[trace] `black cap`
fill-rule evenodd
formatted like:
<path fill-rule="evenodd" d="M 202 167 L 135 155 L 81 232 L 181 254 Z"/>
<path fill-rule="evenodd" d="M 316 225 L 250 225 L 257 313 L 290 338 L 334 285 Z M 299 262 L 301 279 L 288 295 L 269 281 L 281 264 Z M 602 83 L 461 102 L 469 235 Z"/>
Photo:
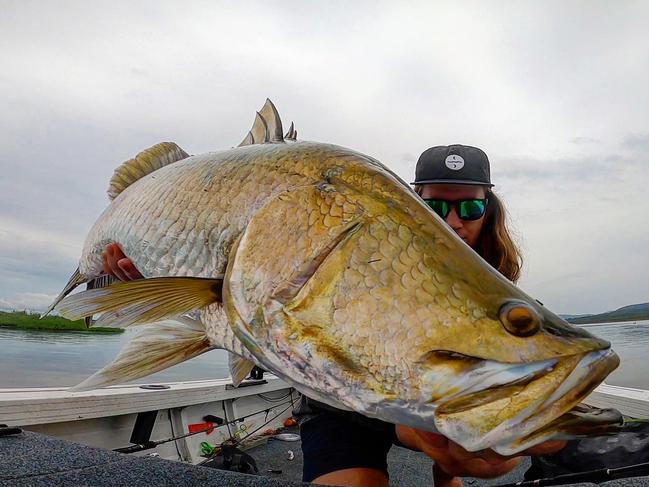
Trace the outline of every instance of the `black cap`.
<path fill-rule="evenodd" d="M 442 183 L 453 184 L 470 184 L 492 186 L 490 178 L 490 167 L 488 158 L 484 151 L 475 147 L 456 144 L 457 145 L 431 147 L 422 153 L 416 165 L 415 180 L 412 184 Z"/>

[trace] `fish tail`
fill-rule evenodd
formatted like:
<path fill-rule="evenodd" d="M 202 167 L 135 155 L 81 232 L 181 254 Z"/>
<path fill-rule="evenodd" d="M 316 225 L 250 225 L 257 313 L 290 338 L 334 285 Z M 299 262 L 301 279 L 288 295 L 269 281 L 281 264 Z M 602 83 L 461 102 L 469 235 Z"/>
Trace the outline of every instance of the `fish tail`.
<path fill-rule="evenodd" d="M 170 320 L 148 325 L 122 349 L 114 360 L 109 364 L 76 386 L 68 390 L 72 392 L 81 392 L 134 380 L 152 374 L 197 356 L 213 348 L 208 339 L 205 328 L 203 323 L 185 316 L 180 316 Z"/>

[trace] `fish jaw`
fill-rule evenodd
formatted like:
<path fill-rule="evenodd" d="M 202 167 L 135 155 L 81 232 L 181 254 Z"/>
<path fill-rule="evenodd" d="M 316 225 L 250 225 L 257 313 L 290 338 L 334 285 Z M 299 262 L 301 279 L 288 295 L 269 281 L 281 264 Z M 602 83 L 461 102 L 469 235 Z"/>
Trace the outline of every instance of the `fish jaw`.
<path fill-rule="evenodd" d="M 574 435 L 580 424 L 584 425 L 582 432 L 596 428 L 587 426 L 588 418 L 580 421 L 578 417 L 568 421 L 560 419 L 603 381 L 619 365 L 619 358 L 611 349 L 603 349 L 558 359 L 553 365 L 551 361 L 514 365 L 487 363 L 482 368 L 483 381 L 464 378 L 465 390 L 451 391 L 439 402 L 435 415 L 435 429 L 460 444 L 470 452 L 490 448 L 503 455 L 515 454 L 550 438 Z M 618 418 L 609 418 L 609 426 L 617 424 Z M 601 422 L 596 427 L 605 429 Z"/>

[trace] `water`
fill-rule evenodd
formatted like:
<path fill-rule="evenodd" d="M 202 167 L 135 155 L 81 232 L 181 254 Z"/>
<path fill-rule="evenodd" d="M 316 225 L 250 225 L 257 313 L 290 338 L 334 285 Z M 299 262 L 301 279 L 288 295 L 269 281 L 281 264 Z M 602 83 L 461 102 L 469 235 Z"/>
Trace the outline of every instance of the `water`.
<path fill-rule="evenodd" d="M 76 384 L 112 360 L 125 343 L 138 331 L 133 329 L 117 335 L 62 332 L 51 332 L 0 328 L 0 346 L 2 361 L 0 372 L 0 388 L 27 387 L 70 386 Z M 649 353 L 649 321 L 640 321 L 633 323 L 583 325 L 592 333 L 610 341 L 621 359 L 621 366 L 605 380 L 609 384 L 645 389 L 649 389 L 649 361 L 645 358 Z M 213 350 L 191 360 L 137 381 L 138 383 L 223 378 L 228 377 L 227 352 L 220 350 Z"/>
<path fill-rule="evenodd" d="M 621 361 L 620 366 L 605 380 L 607 384 L 623 386 L 649 390 L 649 362 L 646 357 L 649 353 L 649 320 L 643 321 L 620 323 L 606 323 L 590 325 L 583 325 L 590 333 L 610 341 L 613 348 L 620 357 Z"/>
<path fill-rule="evenodd" d="M 110 362 L 124 345 L 135 335 L 140 332 L 136 329 L 129 329 L 120 334 L 101 334 L 77 332 L 54 332 L 31 330 L 19 330 L 0 327 L 0 347 L 1 353 L 0 388 L 19 387 L 43 387 L 75 385 Z M 169 382 L 173 381 L 224 378 L 229 377 L 227 352 L 220 350 L 212 350 L 183 363 L 136 381 L 138 383 Z"/>

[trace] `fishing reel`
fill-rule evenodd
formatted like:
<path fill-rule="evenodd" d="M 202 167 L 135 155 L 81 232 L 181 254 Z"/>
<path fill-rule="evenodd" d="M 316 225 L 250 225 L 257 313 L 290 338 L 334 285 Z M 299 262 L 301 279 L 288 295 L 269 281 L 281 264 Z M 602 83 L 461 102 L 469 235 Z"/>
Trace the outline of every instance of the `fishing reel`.
<path fill-rule="evenodd" d="M 226 442 L 221 445 L 219 452 L 209 459 L 201 464 L 202 466 L 224 470 L 234 471 L 242 473 L 258 473 L 258 469 L 255 458 L 231 444 Z"/>
<path fill-rule="evenodd" d="M 254 366 L 251 371 L 250 374 L 250 378 L 254 380 L 262 380 L 265 370 L 257 366 Z"/>

